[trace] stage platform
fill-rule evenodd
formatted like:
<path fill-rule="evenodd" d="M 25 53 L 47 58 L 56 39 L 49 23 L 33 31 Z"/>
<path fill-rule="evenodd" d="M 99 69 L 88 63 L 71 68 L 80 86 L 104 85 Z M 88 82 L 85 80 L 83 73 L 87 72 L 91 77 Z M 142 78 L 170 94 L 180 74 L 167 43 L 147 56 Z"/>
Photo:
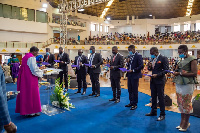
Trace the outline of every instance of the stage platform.
<path fill-rule="evenodd" d="M 118 133 L 177 133 L 179 132 L 175 127 L 180 124 L 180 114 L 170 111 L 166 111 L 166 119 L 160 122 L 156 121 L 157 117 L 148 117 L 144 115 L 150 112 L 151 108 L 145 105 L 149 103 L 150 96 L 146 94 L 139 92 L 139 99 L 138 108 L 133 111 L 128 108 L 123 107 L 129 103 L 128 94 L 128 89 L 122 89 L 121 103 L 116 103 L 108 101 L 112 96 L 112 89 L 109 87 L 101 87 L 101 97 L 92 97 L 88 96 L 91 92 L 91 87 L 88 87 L 86 95 L 82 96 L 81 94 L 74 94 L 77 90 L 68 89 L 69 94 L 71 101 L 75 106 L 76 108 L 54 116 L 48 116 L 42 113 L 41 116 L 30 118 L 25 117 L 15 113 L 16 98 L 9 101 L 8 102 L 9 109 L 12 121 L 17 125 L 19 133 L 111 133 L 109 132 Z M 196 117 L 191 116 L 190 122 L 192 127 L 187 131 L 190 133 L 199 133 L 200 129 L 199 125 L 200 119 Z M 42 86 L 40 90 L 41 98 L 41 103 L 46 105 L 46 100 L 47 90 L 44 90 L 46 86 Z M 7 91 L 15 91 L 17 86 L 11 83 L 7 85 Z M 158 112 L 159 115 L 159 109 Z"/>

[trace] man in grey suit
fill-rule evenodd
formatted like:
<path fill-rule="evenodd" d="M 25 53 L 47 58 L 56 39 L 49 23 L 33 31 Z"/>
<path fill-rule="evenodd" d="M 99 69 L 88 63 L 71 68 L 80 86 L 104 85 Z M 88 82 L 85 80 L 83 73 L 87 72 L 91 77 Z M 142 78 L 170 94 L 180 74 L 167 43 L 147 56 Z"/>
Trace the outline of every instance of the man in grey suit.
<path fill-rule="evenodd" d="M 116 47 L 115 45 L 112 49 L 113 56 L 111 57 L 110 66 L 111 66 L 110 69 L 110 75 L 111 83 L 113 94 L 113 98 L 108 101 L 115 101 L 115 103 L 119 103 L 120 102 L 121 90 L 120 81 L 122 74 L 119 68 L 123 68 L 124 64 L 123 58 L 123 54 L 122 56 L 118 51 L 117 45 Z M 116 92 L 117 90 L 117 94 Z"/>
<path fill-rule="evenodd" d="M 100 53 L 96 53 L 95 51 L 95 47 L 93 46 L 90 47 L 90 52 L 91 54 L 89 60 L 89 64 L 91 65 L 88 69 L 88 73 L 89 73 L 92 84 L 92 92 L 93 90 L 92 94 L 88 95 L 90 96 L 97 95 L 94 97 L 99 97 L 100 95 L 100 90 L 99 75 L 101 71 L 100 65 L 103 63 L 102 57 Z"/>
<path fill-rule="evenodd" d="M 2 132 L 3 128 L 5 129 L 7 133 L 14 133 L 18 130 L 17 129 L 14 123 L 11 122 L 10 116 L 8 110 L 7 102 L 6 89 L 5 79 L 3 71 L 0 65 L 0 83 L 1 81 L 0 85 L 1 83 L 0 88 L 0 133 Z"/>

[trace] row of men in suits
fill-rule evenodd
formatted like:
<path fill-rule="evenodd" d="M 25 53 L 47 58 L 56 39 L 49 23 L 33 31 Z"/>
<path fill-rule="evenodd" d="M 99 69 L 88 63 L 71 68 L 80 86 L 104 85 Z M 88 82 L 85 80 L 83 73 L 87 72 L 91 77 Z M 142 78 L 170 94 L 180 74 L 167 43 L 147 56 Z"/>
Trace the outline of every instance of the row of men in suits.
<path fill-rule="evenodd" d="M 57 57 L 57 60 L 61 61 L 59 62 L 59 66 L 58 68 L 63 70 L 59 73 L 60 83 L 61 84 L 64 86 L 62 83 L 63 83 L 63 78 L 64 76 L 65 91 L 69 90 L 68 89 L 68 65 L 66 65 L 70 63 L 69 55 L 66 53 L 65 53 L 63 48 L 61 46 L 59 49 L 59 53 Z M 44 61 L 50 63 L 45 67 L 52 68 L 54 67 L 55 60 L 55 56 L 54 55 L 50 53 L 50 49 L 48 48 L 46 48 L 46 55 L 44 55 Z"/>
<path fill-rule="evenodd" d="M 83 91 L 82 95 L 84 95 L 86 92 L 87 87 L 86 80 L 86 76 L 87 72 L 89 73 L 92 84 L 92 93 L 88 96 L 92 96 L 95 95 L 95 97 L 99 97 L 100 95 L 100 88 L 99 77 L 101 70 L 100 66 L 102 65 L 103 61 L 100 53 L 96 53 L 95 51 L 95 47 L 93 46 L 91 46 L 90 49 L 90 54 L 89 61 L 86 56 L 82 55 L 83 51 L 82 50 L 78 50 L 78 56 L 75 57 L 74 65 L 76 65 L 79 67 L 76 67 L 76 71 L 75 73 L 77 74 L 78 90 L 76 93 L 81 93 L 82 83 L 83 85 Z M 86 69 L 86 65 L 84 64 L 88 64 L 88 72 Z"/>
<path fill-rule="evenodd" d="M 165 119 L 165 107 L 164 96 L 165 76 L 166 72 L 169 68 L 169 63 L 167 58 L 161 55 L 156 47 L 152 47 L 150 50 L 151 57 L 152 59 L 149 63 L 149 69 L 152 73 L 150 84 L 152 100 L 152 109 L 150 113 L 146 114 L 146 116 L 153 116 L 157 115 L 157 98 L 158 96 L 160 107 L 160 111 L 161 109 L 160 115 L 157 120 L 160 121 Z M 81 50 L 78 51 L 78 55 L 75 59 L 75 65 L 81 66 L 76 68 L 77 79 L 78 83 L 78 91 L 75 93 L 81 93 L 81 86 L 83 81 L 83 94 L 85 94 L 87 86 L 86 83 L 86 68 L 83 63 L 88 63 L 91 65 L 88 69 L 88 73 L 90 74 L 90 78 L 92 82 L 92 93 L 88 96 L 96 95 L 96 97 L 100 96 L 100 90 L 99 75 L 101 71 L 100 66 L 102 63 L 102 59 L 100 54 L 95 52 L 95 47 L 91 45 L 90 50 L 91 55 L 88 62 L 86 56 L 82 55 L 83 51 Z M 130 45 L 128 48 L 129 55 L 126 61 L 128 83 L 128 87 L 129 97 L 130 103 L 124 106 L 127 107 L 132 107 L 129 109 L 133 110 L 137 109 L 138 99 L 138 93 L 139 79 L 143 77 L 141 72 L 144 66 L 142 57 L 135 49 L 135 45 Z M 119 68 L 123 68 L 124 64 L 123 57 L 118 51 L 117 45 L 112 48 L 113 54 L 109 63 L 110 65 L 110 75 L 111 85 L 113 93 L 113 98 L 108 101 L 115 101 L 115 103 L 120 103 L 121 89 L 120 80 L 122 75 Z"/>

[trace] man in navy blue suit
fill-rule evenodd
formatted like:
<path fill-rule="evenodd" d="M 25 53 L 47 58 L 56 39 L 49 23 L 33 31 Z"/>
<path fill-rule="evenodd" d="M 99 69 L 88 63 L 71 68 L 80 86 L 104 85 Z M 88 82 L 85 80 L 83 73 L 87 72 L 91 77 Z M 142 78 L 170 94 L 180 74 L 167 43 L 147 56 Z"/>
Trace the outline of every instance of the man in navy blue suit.
<path fill-rule="evenodd" d="M 76 67 L 76 71 L 75 74 L 77 74 L 78 90 L 75 94 L 80 93 L 81 93 L 82 83 L 83 85 L 83 91 L 82 95 L 84 95 L 86 92 L 87 87 L 86 80 L 86 74 L 87 74 L 86 70 L 86 66 L 83 64 L 88 64 L 88 60 L 86 56 L 82 55 L 83 51 L 81 48 L 79 51 L 78 49 L 78 56 L 75 57 L 74 65 L 78 65 L 78 67 Z"/>
<path fill-rule="evenodd" d="M 157 96 L 159 100 L 160 111 L 160 115 L 157 120 L 157 121 L 161 121 L 165 119 L 165 110 L 164 93 L 165 80 L 166 80 L 165 74 L 168 72 L 164 71 L 169 69 L 169 62 L 167 57 L 161 55 L 158 51 L 157 47 L 152 47 L 150 50 L 151 57 L 152 59 L 150 63 L 149 62 L 149 67 L 148 69 L 153 72 L 152 73 L 150 84 L 151 91 L 152 103 L 152 108 L 150 113 L 146 114 L 146 116 L 157 116 Z"/>
<path fill-rule="evenodd" d="M 142 70 L 144 66 L 143 63 L 142 55 L 141 55 L 135 51 L 135 47 L 134 45 L 130 45 L 128 48 L 129 54 L 130 54 L 127 60 L 127 64 L 128 70 L 129 70 L 127 74 L 128 80 L 128 87 L 129 97 L 130 103 L 124 107 L 131 107 L 130 111 L 131 110 L 135 110 L 137 108 L 138 98 L 138 92 L 139 78 L 142 78 L 141 70 Z"/>

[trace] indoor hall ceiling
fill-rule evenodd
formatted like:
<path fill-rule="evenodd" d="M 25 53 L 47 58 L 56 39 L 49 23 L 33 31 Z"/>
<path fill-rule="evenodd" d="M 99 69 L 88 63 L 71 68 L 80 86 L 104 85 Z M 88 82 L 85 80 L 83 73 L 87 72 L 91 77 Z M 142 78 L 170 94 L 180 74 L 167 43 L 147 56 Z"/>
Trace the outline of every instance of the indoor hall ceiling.
<path fill-rule="evenodd" d="M 139 19 L 147 18 L 151 18 L 153 17 L 149 16 L 150 14 L 154 16 L 155 16 L 156 19 L 167 19 L 171 18 L 182 17 L 186 15 L 187 6 L 188 4 L 188 0 L 127 0 L 120 2 L 118 1 L 120 0 L 114 0 L 114 1 L 107 12 L 104 18 L 109 17 L 113 20 L 126 20 L 126 16 L 130 16 L 130 20 L 132 16 L 138 16 Z M 98 16 L 99 18 L 106 6 L 107 2 L 95 5 L 85 8 L 85 11 L 83 12 L 82 13 L 94 16 Z M 200 14 L 200 0 L 194 0 L 194 1 L 191 14 L 192 15 Z M 59 0 L 48 0 L 53 7 L 57 7 L 57 5 L 59 2 Z"/>

